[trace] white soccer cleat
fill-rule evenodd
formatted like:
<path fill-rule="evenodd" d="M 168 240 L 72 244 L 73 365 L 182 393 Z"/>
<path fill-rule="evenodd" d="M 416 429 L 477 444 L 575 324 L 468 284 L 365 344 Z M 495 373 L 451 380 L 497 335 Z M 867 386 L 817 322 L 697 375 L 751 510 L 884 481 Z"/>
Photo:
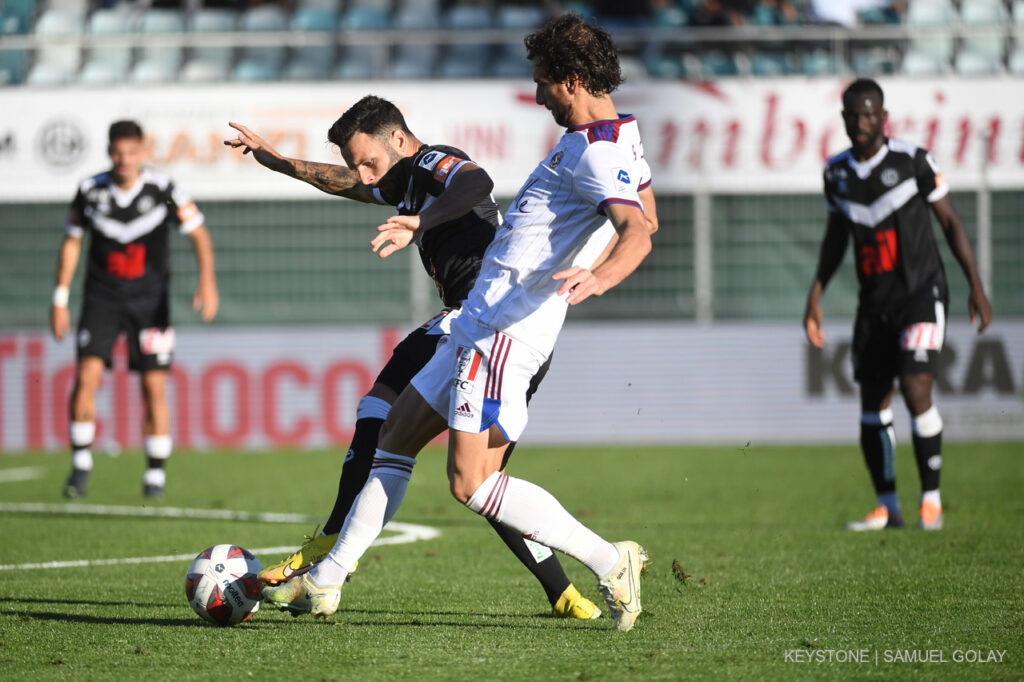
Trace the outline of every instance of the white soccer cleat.
<path fill-rule="evenodd" d="M 640 576 L 649 562 L 648 554 L 638 543 L 630 541 L 613 543 L 619 554 L 619 560 L 610 572 L 598 580 L 598 588 L 605 599 L 615 627 L 622 632 L 629 631 L 642 610 Z"/>
<path fill-rule="evenodd" d="M 289 611 L 294 617 L 308 612 L 316 619 L 327 620 L 339 607 L 341 586 L 320 585 L 313 580 L 307 571 L 277 586 L 265 586 L 262 591 L 264 601 L 282 611 Z"/>
<path fill-rule="evenodd" d="M 856 531 L 875 531 L 882 530 L 886 528 L 901 528 L 904 524 L 903 519 L 901 514 L 890 515 L 888 510 L 885 506 L 881 505 L 868 513 L 862 520 L 848 522 L 846 525 L 847 530 Z"/>

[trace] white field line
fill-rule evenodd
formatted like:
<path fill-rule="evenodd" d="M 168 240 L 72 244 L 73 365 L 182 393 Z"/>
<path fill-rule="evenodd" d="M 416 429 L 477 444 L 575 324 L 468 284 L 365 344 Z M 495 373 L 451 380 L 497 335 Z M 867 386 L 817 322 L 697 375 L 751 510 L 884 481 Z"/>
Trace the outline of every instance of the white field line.
<path fill-rule="evenodd" d="M 45 475 L 45 469 L 41 467 L 17 467 L 0 470 L 0 483 L 17 482 L 43 478 Z"/>
<path fill-rule="evenodd" d="M 220 519 L 264 522 L 269 523 L 313 523 L 320 519 L 298 514 L 282 514 L 162 507 L 144 507 L 66 504 L 22 503 L 0 503 L 0 511 L 51 514 L 69 514 L 210 519 Z M 0 571 L 103 566 L 188 561 L 195 559 L 195 554 L 179 554 L 142 557 L 59 561 L 0 565 Z M 372 546 L 402 544 L 431 539 L 440 536 L 440 531 L 436 528 L 415 524 L 391 522 L 385 528 L 398 534 L 377 538 Z M 296 546 L 279 546 L 249 550 L 254 554 L 277 554 L 295 551 Z"/>

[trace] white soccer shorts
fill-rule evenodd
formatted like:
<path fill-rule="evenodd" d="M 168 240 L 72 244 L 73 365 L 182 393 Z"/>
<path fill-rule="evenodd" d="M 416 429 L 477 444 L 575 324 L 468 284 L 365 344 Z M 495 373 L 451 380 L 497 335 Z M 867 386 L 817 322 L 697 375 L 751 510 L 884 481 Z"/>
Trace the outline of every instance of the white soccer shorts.
<path fill-rule="evenodd" d="M 452 334 L 439 340 L 435 355 L 412 380 L 412 385 L 437 413 L 446 417 L 450 429 L 477 434 L 496 424 L 509 441 L 517 441 L 527 425 L 526 396 L 530 381 L 544 361 L 544 356 L 533 349 L 493 329 L 480 325 L 465 314 L 452 322 Z"/>

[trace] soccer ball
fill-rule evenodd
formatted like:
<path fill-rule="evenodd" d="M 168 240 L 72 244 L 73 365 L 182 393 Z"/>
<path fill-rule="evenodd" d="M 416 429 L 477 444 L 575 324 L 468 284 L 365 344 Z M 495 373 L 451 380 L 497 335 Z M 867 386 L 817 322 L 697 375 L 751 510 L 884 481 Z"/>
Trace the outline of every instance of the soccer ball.
<path fill-rule="evenodd" d="M 248 620 L 258 609 L 260 604 L 261 586 L 258 576 L 262 566 L 254 555 L 237 545 L 220 544 L 206 549 L 195 558 L 188 570 L 185 581 L 185 593 L 189 604 L 198 615 L 205 620 L 218 625 L 229 626 Z"/>

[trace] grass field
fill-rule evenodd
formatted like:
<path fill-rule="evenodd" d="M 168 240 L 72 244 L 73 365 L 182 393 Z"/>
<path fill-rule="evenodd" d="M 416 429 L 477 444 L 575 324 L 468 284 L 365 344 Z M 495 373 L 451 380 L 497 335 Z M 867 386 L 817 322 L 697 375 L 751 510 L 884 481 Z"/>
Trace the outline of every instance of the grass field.
<path fill-rule="evenodd" d="M 483 521 L 448 497 L 441 452 L 423 454 L 396 520 L 439 528 L 437 539 L 372 548 L 342 595 L 341 608 L 329 625 L 262 609 L 248 624 L 226 629 L 205 625 L 190 611 L 182 591 L 188 560 L 39 569 L 10 568 L 23 563 L 191 555 L 212 544 L 228 542 L 254 549 L 298 544 L 315 523 L 83 515 L 74 511 L 11 511 L 13 503 L 62 503 L 59 492 L 69 464 L 67 454 L 0 456 L 0 481 L 23 474 L 28 480 L 0 484 L 0 679 L 50 679 L 506 680 L 737 679 L 1024 679 L 1024 444 L 1009 444 L 951 444 L 946 447 L 943 485 L 946 531 L 930 534 L 915 529 L 918 487 L 910 449 L 897 451 L 897 471 L 908 529 L 864 534 L 845 533 L 841 523 L 866 512 L 873 500 L 857 447 L 823 447 L 519 449 L 509 471 L 550 488 L 575 515 L 609 539 L 636 539 L 646 546 L 654 560 L 643 584 L 644 612 L 632 633 L 613 632 L 608 621 L 568 622 L 550 619 L 544 594 Z M 168 496 L 155 506 L 326 515 L 335 494 L 338 453 L 178 453 L 170 460 Z M 90 495 L 82 504 L 140 506 L 141 455 L 97 456 Z M 566 557 L 566 570 L 584 593 L 598 600 L 593 579 L 584 567 Z M 904 662 L 915 655 L 932 662 Z M 689 578 L 673 570 L 674 559 Z M 280 555 L 260 555 L 264 564 Z"/>

